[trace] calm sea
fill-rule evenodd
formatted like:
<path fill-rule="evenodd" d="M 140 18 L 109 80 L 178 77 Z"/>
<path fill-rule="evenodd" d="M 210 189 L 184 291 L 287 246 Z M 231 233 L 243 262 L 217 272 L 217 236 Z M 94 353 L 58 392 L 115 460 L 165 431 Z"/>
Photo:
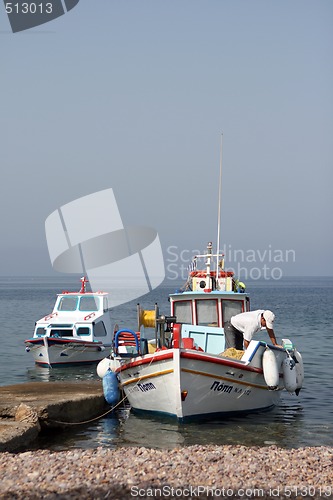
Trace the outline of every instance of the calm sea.
<path fill-rule="evenodd" d="M 272 310 L 276 313 L 275 329 L 278 339 L 290 337 L 302 355 L 305 368 L 305 378 L 303 388 L 298 397 L 287 394 L 283 395 L 280 406 L 271 412 L 246 416 L 213 423 L 179 425 L 167 419 L 157 419 L 134 416 L 127 408 L 121 408 L 116 415 L 108 416 L 87 425 L 73 426 L 67 431 L 56 433 L 55 439 L 43 438 L 37 445 L 55 450 L 77 447 L 82 448 L 130 446 L 134 445 L 159 448 L 167 448 L 198 444 L 242 444 L 250 446 L 263 446 L 273 444 L 289 448 L 308 446 L 333 445 L 333 367 L 333 278 L 286 278 L 276 281 L 252 281 L 246 285 L 251 297 L 251 309 L 263 308 Z M 48 383 L 59 380 L 72 380 L 98 379 L 95 367 L 47 369 L 35 367 L 30 355 L 25 352 L 24 339 L 32 336 L 35 321 L 52 310 L 56 294 L 64 290 L 79 290 L 78 278 L 61 276 L 53 278 L 0 278 L 0 310 L 2 353 L 0 368 L 0 385 L 8 385 L 30 381 L 41 381 Z M 159 305 L 161 313 L 169 314 L 167 296 L 180 285 L 170 281 L 139 300 L 144 309 L 153 309 L 155 302 Z M 112 316 L 119 326 L 136 329 L 136 301 L 114 308 Z"/>

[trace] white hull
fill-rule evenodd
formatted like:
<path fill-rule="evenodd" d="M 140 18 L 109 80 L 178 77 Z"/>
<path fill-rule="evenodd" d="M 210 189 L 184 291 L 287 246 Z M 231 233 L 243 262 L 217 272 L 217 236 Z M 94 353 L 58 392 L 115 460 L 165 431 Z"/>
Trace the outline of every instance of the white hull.
<path fill-rule="evenodd" d="M 64 291 L 58 295 L 52 312 L 43 317 L 36 322 L 33 337 L 25 340 L 26 351 L 30 353 L 37 365 L 48 367 L 97 363 L 105 357 L 105 349 L 111 349 L 114 329 L 112 327 L 108 304 L 108 294 L 103 292 L 86 292 L 86 285 L 87 281 L 84 276 L 81 280 L 81 288 L 79 292 L 72 292 Z"/>
<path fill-rule="evenodd" d="M 159 413 L 175 417 L 180 421 L 201 418 L 215 418 L 220 415 L 243 413 L 269 409 L 278 404 L 283 384 L 276 390 L 269 390 L 265 382 L 262 369 L 242 362 L 188 349 L 170 349 L 160 351 L 154 354 L 144 356 L 123 365 L 117 372 L 123 389 L 133 410 Z"/>
<path fill-rule="evenodd" d="M 139 345 L 137 333 L 129 329 L 119 330 L 115 335 L 112 355 L 121 365 L 109 367 L 116 372 L 120 384 L 133 410 L 172 416 L 180 422 L 197 419 L 216 419 L 231 415 L 269 410 L 278 404 L 282 390 L 298 394 L 302 384 L 303 376 L 302 358 L 289 339 L 283 339 L 282 345 L 278 345 L 270 330 L 268 332 L 272 345 L 263 340 L 251 340 L 245 350 L 232 337 L 229 322 L 235 316 L 244 313 L 255 334 L 265 327 L 264 310 L 250 311 L 249 298 L 244 292 L 245 285 L 233 279 L 233 272 L 224 271 L 223 261 L 219 261 L 219 270 L 211 271 L 212 257 L 221 258 L 221 253 L 213 254 L 211 241 L 207 246 L 207 254 L 195 257 L 206 259 L 206 271 L 192 271 L 183 289 L 169 295 L 171 316 L 159 316 L 157 305 L 154 312 L 138 309 L 138 327 L 155 327 L 155 343 L 150 345 L 142 336 Z M 99 370 L 102 377 L 111 361 L 105 361 Z M 135 338 L 135 349 L 132 345 Z"/>
<path fill-rule="evenodd" d="M 36 364 L 40 366 L 48 366 L 50 367 L 97 363 L 105 357 L 105 349 L 112 347 L 109 345 L 103 345 L 102 343 L 92 342 L 88 342 L 77 340 L 67 340 L 65 339 L 56 341 L 45 337 L 41 339 L 31 339 L 30 341 L 26 341 L 26 348 L 31 354 Z"/>

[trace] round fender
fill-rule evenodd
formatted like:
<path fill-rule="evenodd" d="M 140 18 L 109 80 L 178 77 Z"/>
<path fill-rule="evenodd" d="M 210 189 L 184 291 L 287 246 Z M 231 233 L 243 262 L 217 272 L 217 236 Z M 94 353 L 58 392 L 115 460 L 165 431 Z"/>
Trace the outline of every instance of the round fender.
<path fill-rule="evenodd" d="M 108 358 L 103 358 L 98 364 L 96 370 L 97 374 L 101 379 L 105 376 L 107 372 L 110 368 L 111 360 Z"/>
<path fill-rule="evenodd" d="M 295 392 L 296 388 L 297 388 L 296 373 L 296 364 L 294 360 L 290 357 L 288 355 L 283 361 L 282 366 L 283 372 L 284 386 L 287 391 L 291 393 Z"/>
<path fill-rule="evenodd" d="M 118 403 L 120 398 L 120 394 L 118 382 L 117 377 L 115 373 L 109 370 L 108 370 L 102 380 L 103 389 L 104 397 L 107 403 L 113 406 Z"/>
<path fill-rule="evenodd" d="M 297 395 L 302 387 L 304 379 L 304 367 L 302 357 L 300 353 L 296 350 L 295 349 L 294 356 L 295 360 L 296 378 L 296 393 Z"/>
<path fill-rule="evenodd" d="M 279 371 L 278 367 L 277 360 L 274 353 L 271 349 L 267 348 L 266 349 L 263 354 L 263 358 L 262 362 L 263 366 L 263 372 L 265 381 L 270 390 L 274 390 L 278 388 L 279 384 Z"/>

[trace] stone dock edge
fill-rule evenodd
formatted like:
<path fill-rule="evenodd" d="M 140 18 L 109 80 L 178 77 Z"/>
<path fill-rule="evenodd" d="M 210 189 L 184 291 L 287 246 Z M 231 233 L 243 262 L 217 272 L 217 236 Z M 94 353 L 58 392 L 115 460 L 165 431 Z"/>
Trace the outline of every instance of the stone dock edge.
<path fill-rule="evenodd" d="M 0 452 L 14 452 L 26 449 L 34 443 L 42 430 L 64 428 L 67 424 L 82 423 L 101 416 L 110 409 L 104 398 L 101 381 L 81 381 L 79 382 L 32 382 L 0 387 Z"/>

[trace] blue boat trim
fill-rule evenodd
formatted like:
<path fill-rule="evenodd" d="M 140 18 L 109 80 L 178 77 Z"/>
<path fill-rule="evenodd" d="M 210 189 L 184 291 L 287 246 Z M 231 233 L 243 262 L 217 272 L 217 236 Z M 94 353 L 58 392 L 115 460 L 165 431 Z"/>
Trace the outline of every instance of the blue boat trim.
<path fill-rule="evenodd" d="M 96 360 L 82 361 L 72 362 L 64 361 L 66 362 L 53 363 L 49 364 L 45 362 L 36 361 L 35 364 L 40 367 L 46 368 L 55 367 L 65 367 L 76 366 L 91 365 L 96 364 L 100 362 L 100 358 Z"/>
<path fill-rule="evenodd" d="M 249 414 L 253 414 L 271 411 L 277 406 L 273 404 L 267 407 L 252 409 L 254 410 L 243 410 L 231 412 L 219 412 L 211 413 L 203 415 L 201 414 L 178 418 L 175 414 L 163 412 L 149 410 L 145 410 L 137 409 L 132 407 L 131 410 L 133 413 L 138 415 L 155 417 L 159 418 L 163 417 L 170 420 L 177 421 L 182 424 L 187 423 L 203 421 L 217 420 L 220 418 L 230 418 L 241 415 L 244 416 Z"/>

